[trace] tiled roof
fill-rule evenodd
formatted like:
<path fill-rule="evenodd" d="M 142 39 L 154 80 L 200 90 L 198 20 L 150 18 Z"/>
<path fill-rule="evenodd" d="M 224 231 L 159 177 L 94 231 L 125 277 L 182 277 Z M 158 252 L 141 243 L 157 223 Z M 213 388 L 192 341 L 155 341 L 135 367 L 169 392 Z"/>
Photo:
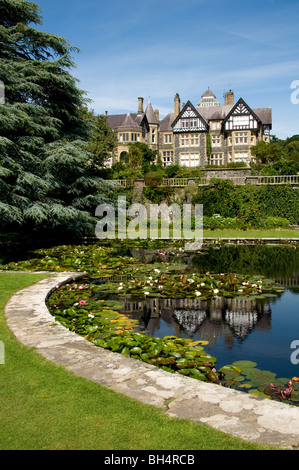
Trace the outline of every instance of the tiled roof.
<path fill-rule="evenodd" d="M 207 91 L 206 89 L 206 92 L 201 96 L 202 98 L 207 97 L 211 97 L 216 98 L 216 97 L 210 89 L 209 87 Z"/>
<path fill-rule="evenodd" d="M 230 112 L 233 107 L 233 105 L 219 105 L 221 106 L 216 106 L 198 107 L 196 108 L 199 113 L 206 119 L 206 121 L 219 119 L 220 120 L 224 119 L 229 112 Z"/>
<path fill-rule="evenodd" d="M 262 122 L 264 124 L 272 124 L 272 108 L 255 108 L 257 109 L 252 109 Z"/>
<path fill-rule="evenodd" d="M 144 117 L 144 113 L 142 114 L 133 113 L 129 114 L 109 115 L 107 117 L 109 126 L 112 128 L 123 127 L 136 127 L 140 126 L 142 121 Z"/>
<path fill-rule="evenodd" d="M 159 124 L 158 120 L 157 119 L 153 109 L 151 103 L 149 102 L 146 109 L 145 113 L 149 124 Z"/>
<path fill-rule="evenodd" d="M 196 108 L 201 115 L 208 121 L 213 120 L 223 120 L 232 109 L 234 105 L 221 105 L 223 106 L 200 107 Z M 262 122 L 264 124 L 272 124 L 272 108 L 261 108 L 253 109 L 252 110 Z"/>
<path fill-rule="evenodd" d="M 168 131 L 172 132 L 173 130 L 171 126 L 171 125 L 175 119 L 175 116 L 173 112 L 172 112 L 167 115 L 166 115 L 164 119 L 160 121 L 160 124 L 159 131 L 163 132 L 164 131 Z"/>

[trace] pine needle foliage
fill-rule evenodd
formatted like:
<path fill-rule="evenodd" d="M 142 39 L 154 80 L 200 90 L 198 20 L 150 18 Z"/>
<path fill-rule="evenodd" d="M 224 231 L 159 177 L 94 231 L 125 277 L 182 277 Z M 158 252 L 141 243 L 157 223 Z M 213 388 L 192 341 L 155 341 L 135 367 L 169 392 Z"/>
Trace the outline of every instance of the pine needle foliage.
<path fill-rule="evenodd" d="M 90 142 L 95 132 L 95 124 L 92 119 L 83 116 L 83 110 L 87 105 L 84 92 L 78 88 L 77 80 L 70 74 L 69 69 L 75 66 L 71 55 L 78 52 L 65 38 L 41 31 L 33 26 L 42 24 L 39 5 L 23 0 L 0 0 L 0 82 L 4 84 L 5 96 L 4 103 L 0 104 L 0 233 L 16 232 L 35 235 L 76 236 L 93 235 L 96 221 L 94 217 L 96 206 L 101 203 L 109 201 L 111 189 L 99 176 Z"/>

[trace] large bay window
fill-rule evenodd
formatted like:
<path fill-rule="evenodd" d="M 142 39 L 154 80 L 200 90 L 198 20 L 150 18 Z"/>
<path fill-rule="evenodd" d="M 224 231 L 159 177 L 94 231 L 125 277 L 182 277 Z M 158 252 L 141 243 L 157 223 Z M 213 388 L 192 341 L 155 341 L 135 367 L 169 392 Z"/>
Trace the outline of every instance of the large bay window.
<path fill-rule="evenodd" d="M 181 153 L 180 156 L 180 162 L 181 166 L 190 167 L 196 167 L 200 165 L 200 155 L 197 153 Z"/>
<path fill-rule="evenodd" d="M 234 154 L 234 161 L 237 162 L 243 162 L 248 160 L 248 152 L 238 152 Z"/>

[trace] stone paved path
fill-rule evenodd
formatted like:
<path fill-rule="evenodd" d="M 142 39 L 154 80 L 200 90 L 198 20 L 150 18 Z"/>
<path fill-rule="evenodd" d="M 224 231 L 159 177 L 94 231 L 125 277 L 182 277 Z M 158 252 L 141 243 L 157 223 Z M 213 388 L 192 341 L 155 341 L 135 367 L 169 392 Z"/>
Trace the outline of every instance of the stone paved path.
<path fill-rule="evenodd" d="M 171 374 L 155 367 L 95 346 L 64 327 L 53 319 L 46 306 L 45 300 L 49 292 L 56 286 L 79 277 L 78 273 L 55 273 L 34 285 L 24 289 L 13 296 L 6 305 L 5 313 L 8 325 L 18 340 L 26 346 L 36 348 L 36 351 L 48 360 L 63 366 L 78 376 L 84 377 L 122 394 L 151 405 L 161 408 L 168 416 L 192 420 L 199 423 L 205 423 L 214 428 L 249 441 L 286 448 L 299 449 L 299 408 L 257 397 L 214 384 L 202 382 L 177 374 Z"/>

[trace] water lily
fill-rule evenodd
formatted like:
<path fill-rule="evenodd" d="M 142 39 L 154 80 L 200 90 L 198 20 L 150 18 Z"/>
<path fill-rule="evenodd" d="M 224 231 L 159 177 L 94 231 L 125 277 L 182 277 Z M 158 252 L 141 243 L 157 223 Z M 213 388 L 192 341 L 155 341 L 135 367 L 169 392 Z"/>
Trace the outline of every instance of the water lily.
<path fill-rule="evenodd" d="M 197 291 L 195 291 L 196 296 L 200 296 L 201 294 L 201 292 Z"/>
<path fill-rule="evenodd" d="M 212 291 L 216 294 L 220 292 L 219 291 L 218 289 L 214 289 L 214 291 Z"/>
<path fill-rule="evenodd" d="M 86 303 L 86 301 L 82 300 L 78 303 L 80 303 L 80 305 L 85 305 Z"/>

